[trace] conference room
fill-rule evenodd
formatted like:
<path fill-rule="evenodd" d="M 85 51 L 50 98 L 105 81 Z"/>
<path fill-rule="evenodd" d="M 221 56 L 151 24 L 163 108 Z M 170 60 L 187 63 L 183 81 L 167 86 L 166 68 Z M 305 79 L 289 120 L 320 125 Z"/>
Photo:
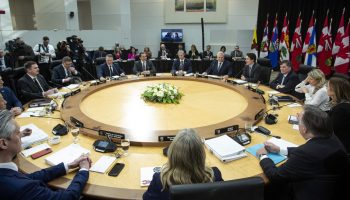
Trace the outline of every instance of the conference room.
<path fill-rule="evenodd" d="M 342 199 L 346 193 L 346 181 L 349 176 L 350 156 L 350 139 L 347 124 L 350 116 L 349 37 L 349 5 L 346 0 L 322 1 L 229 0 L 71 0 L 3 0 L 0 9 L 0 191 L 5 199 L 246 199 Z"/>

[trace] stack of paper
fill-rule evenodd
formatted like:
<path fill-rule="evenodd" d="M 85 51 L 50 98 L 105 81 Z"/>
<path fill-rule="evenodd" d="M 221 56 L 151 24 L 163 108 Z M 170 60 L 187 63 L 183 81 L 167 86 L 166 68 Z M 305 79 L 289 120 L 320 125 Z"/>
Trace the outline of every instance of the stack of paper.
<path fill-rule="evenodd" d="M 25 112 L 21 113 L 18 117 L 20 118 L 24 118 L 34 116 L 44 116 L 46 113 L 46 108 L 44 107 L 35 107 L 31 108 L 28 108 Z"/>
<path fill-rule="evenodd" d="M 233 81 L 238 84 L 243 84 L 247 83 L 247 81 L 238 79 L 234 79 Z"/>
<path fill-rule="evenodd" d="M 77 144 L 72 144 L 62 149 L 57 152 L 46 158 L 45 159 L 46 163 L 52 166 L 56 165 L 62 162 L 68 164 L 72 162 L 79 157 L 84 154 L 90 154 L 90 152 L 89 150 L 84 148 Z"/>
<path fill-rule="evenodd" d="M 66 88 L 70 89 L 68 90 L 73 90 L 79 87 L 81 85 L 77 84 L 71 84 L 65 87 Z"/>
<path fill-rule="evenodd" d="M 101 157 L 90 169 L 90 171 L 92 171 L 100 173 L 105 173 L 106 171 L 109 167 L 116 159 L 116 157 L 112 156 L 101 156 Z"/>
<path fill-rule="evenodd" d="M 152 181 L 153 175 L 156 172 L 160 172 L 161 167 L 142 167 L 140 170 L 140 186 L 149 186 L 151 181 Z"/>
<path fill-rule="evenodd" d="M 39 143 L 40 142 L 45 141 L 48 139 L 48 135 L 41 129 L 39 129 L 36 125 L 32 124 L 28 124 L 28 125 L 23 126 L 19 129 L 22 131 L 27 128 L 31 129 L 32 131 L 31 135 L 27 136 L 21 138 L 22 144 L 22 148 L 24 149 L 30 146 L 35 143 Z"/>
<path fill-rule="evenodd" d="M 270 142 L 278 146 L 282 149 L 287 149 L 287 147 L 296 147 L 297 145 L 282 139 L 278 139 L 273 137 L 267 141 Z M 277 164 L 285 160 L 287 157 L 283 155 L 275 153 L 268 153 L 268 157 L 276 164 Z M 256 155 L 257 150 L 258 150 L 264 146 L 264 144 L 258 144 L 247 148 L 247 152 L 253 155 L 253 156 L 257 156 Z"/>
<path fill-rule="evenodd" d="M 217 157 L 223 162 L 226 162 L 238 159 L 247 156 L 245 152 L 245 148 L 239 144 L 227 135 L 222 135 L 222 136 L 211 139 L 205 141 L 205 143 L 208 149 Z"/>
<path fill-rule="evenodd" d="M 21 152 L 23 156 L 28 157 L 36 153 L 45 149 L 51 148 L 47 143 L 43 143 L 43 144 L 38 145 L 29 149 L 24 150 Z"/>

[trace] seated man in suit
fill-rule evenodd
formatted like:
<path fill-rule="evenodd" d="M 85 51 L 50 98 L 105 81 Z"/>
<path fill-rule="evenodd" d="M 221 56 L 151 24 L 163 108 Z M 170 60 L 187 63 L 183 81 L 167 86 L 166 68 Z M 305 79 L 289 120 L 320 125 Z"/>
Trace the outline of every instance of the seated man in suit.
<path fill-rule="evenodd" d="M 171 72 L 175 77 L 175 75 L 180 76 L 182 76 L 186 74 L 187 73 L 192 73 L 192 69 L 191 62 L 189 59 L 185 58 L 185 54 L 183 50 L 179 50 L 177 54 L 179 58 L 174 60 Z"/>
<path fill-rule="evenodd" d="M 40 73 L 39 75 L 39 68 L 36 62 L 32 61 L 27 61 L 24 66 L 25 69 L 27 73 L 17 81 L 21 92 L 24 97 L 27 101 L 34 99 L 43 98 L 48 96 L 57 92 L 57 89 L 50 89 L 50 88 L 45 79 Z"/>
<path fill-rule="evenodd" d="M 271 185 L 266 191 L 266 195 L 276 195 L 277 199 L 316 199 L 320 200 L 331 199 L 337 199 L 332 195 L 335 195 L 334 190 L 345 173 L 348 173 L 348 166 L 349 160 L 345 148 L 339 140 L 333 133 L 332 124 L 327 113 L 312 105 L 306 105 L 303 112 L 298 115 L 299 127 L 299 131 L 301 135 L 306 141 L 306 143 L 297 147 L 292 147 L 285 149 L 279 147 L 269 142 L 265 142 L 263 147 L 257 151 L 257 155 L 260 159 L 260 164 Z M 279 153 L 284 155 L 288 155 L 287 161 L 282 165 L 277 167 L 271 159 L 267 156 L 267 152 Z M 271 196 L 265 199 L 273 199 Z"/>
<path fill-rule="evenodd" d="M 234 51 L 231 52 L 231 56 L 232 60 L 236 60 L 238 58 L 242 58 L 243 56 L 243 52 L 240 50 L 238 45 L 237 45 L 234 47 Z"/>
<path fill-rule="evenodd" d="M 58 199 L 63 199 L 68 200 L 79 199 L 82 191 L 89 177 L 89 169 L 91 165 L 91 160 L 85 155 L 82 156 L 69 164 L 62 163 L 58 165 L 29 174 L 24 174 L 18 171 L 18 167 L 12 160 L 21 150 L 21 139 L 22 135 L 20 131 L 20 127 L 14 119 L 12 113 L 6 110 L 0 111 L 0 190 L 2 199 L 10 199 L 15 200 L 24 199 L 28 200 L 33 199 L 39 200 Z M 48 182 L 58 177 L 66 175 L 70 169 L 74 169 L 75 168 L 81 168 L 75 176 L 66 190 L 52 190 L 45 184 Z"/>
<path fill-rule="evenodd" d="M 211 50 L 211 46 L 209 45 L 206 46 L 206 51 L 203 52 L 203 59 L 211 59 L 213 56 L 213 52 Z"/>
<path fill-rule="evenodd" d="M 295 93 L 295 86 L 299 84 L 299 82 L 300 82 L 298 77 L 292 70 L 290 61 L 286 60 L 285 60 L 281 62 L 280 67 L 280 72 L 276 79 L 270 83 L 270 87 L 282 93 L 285 93 L 294 95 Z"/>
<path fill-rule="evenodd" d="M 161 44 L 160 49 L 158 52 L 158 58 L 161 59 L 166 59 L 171 57 L 170 51 L 167 49 L 166 48 L 165 44 Z"/>
<path fill-rule="evenodd" d="M 11 70 L 11 69 L 13 66 L 13 62 L 11 62 L 11 60 L 10 55 L 9 57 L 7 53 L 6 55 L 3 49 L 0 49 L 0 72 L 7 71 L 7 70 Z"/>
<path fill-rule="evenodd" d="M 152 61 L 148 60 L 147 59 L 147 54 L 143 52 L 140 55 L 140 60 L 135 62 L 133 69 L 134 74 L 138 75 L 142 75 L 146 76 L 155 75 L 156 71 L 155 67 L 154 66 Z"/>
<path fill-rule="evenodd" d="M 97 69 L 97 78 L 100 79 L 105 79 L 106 77 L 119 76 L 125 76 L 125 74 L 124 70 L 119 67 L 118 63 L 113 63 L 113 55 L 111 54 L 107 54 L 105 59 L 106 61 L 105 63 L 100 65 Z"/>
<path fill-rule="evenodd" d="M 225 56 L 224 52 L 220 51 L 217 54 L 217 59 L 211 62 L 210 67 L 205 71 L 207 72 L 203 72 L 203 75 L 211 75 L 224 76 L 222 77 L 226 80 L 229 76 L 232 76 L 232 63 L 226 60 L 225 61 Z"/>
<path fill-rule="evenodd" d="M 3 85 L 4 83 L 2 79 L 2 76 L 0 76 L 0 92 L 2 96 L 7 103 L 6 108 L 16 115 L 22 114 L 21 113 L 23 108 L 22 104 L 18 99 L 11 89 L 8 87 L 4 87 Z"/>
<path fill-rule="evenodd" d="M 53 82 L 59 85 L 63 85 L 66 86 L 70 84 L 78 83 L 82 82 L 81 77 L 80 79 L 80 74 L 75 68 L 72 64 L 72 59 L 69 57 L 67 56 L 62 59 L 62 64 L 57 66 L 53 69 L 51 80 Z"/>
<path fill-rule="evenodd" d="M 260 67 L 256 62 L 256 55 L 253 53 L 247 53 L 245 60 L 246 65 L 244 66 L 242 76 L 241 74 L 241 79 L 246 81 L 249 82 L 257 83 L 259 80 L 261 71 Z"/>

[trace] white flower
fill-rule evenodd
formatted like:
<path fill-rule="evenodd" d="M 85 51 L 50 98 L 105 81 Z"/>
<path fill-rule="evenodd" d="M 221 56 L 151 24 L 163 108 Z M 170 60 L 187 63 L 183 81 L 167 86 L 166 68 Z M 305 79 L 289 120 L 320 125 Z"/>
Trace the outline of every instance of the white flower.
<path fill-rule="evenodd" d="M 174 96 L 170 96 L 171 99 L 174 99 Z"/>
<path fill-rule="evenodd" d="M 163 97 L 164 96 L 164 92 L 162 91 L 158 91 L 156 95 L 159 97 Z"/>

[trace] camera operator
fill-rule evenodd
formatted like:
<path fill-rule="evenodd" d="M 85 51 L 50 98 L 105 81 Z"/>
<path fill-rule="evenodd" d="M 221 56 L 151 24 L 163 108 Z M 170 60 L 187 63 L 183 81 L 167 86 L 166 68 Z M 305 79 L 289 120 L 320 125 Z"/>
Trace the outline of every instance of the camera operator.
<path fill-rule="evenodd" d="M 15 60 L 15 67 L 19 67 L 23 66 L 26 61 L 34 61 L 35 57 L 35 55 L 31 46 L 27 45 L 21 38 L 16 38 L 15 41 L 13 48 L 13 53 Z"/>
<path fill-rule="evenodd" d="M 49 43 L 50 39 L 46 36 L 44 36 L 43 38 L 43 42 L 44 43 L 35 45 L 33 49 L 34 53 L 37 57 L 38 59 L 38 63 L 40 70 L 41 74 L 44 76 L 47 81 L 49 81 L 51 77 L 50 78 L 51 75 L 49 70 L 52 59 L 56 57 L 56 55 L 54 47 L 50 44 Z"/>
<path fill-rule="evenodd" d="M 71 51 L 71 57 L 74 64 L 79 70 L 84 66 L 85 50 L 85 49 L 83 45 L 83 40 L 82 40 L 75 35 L 66 38 L 67 41 Z"/>

